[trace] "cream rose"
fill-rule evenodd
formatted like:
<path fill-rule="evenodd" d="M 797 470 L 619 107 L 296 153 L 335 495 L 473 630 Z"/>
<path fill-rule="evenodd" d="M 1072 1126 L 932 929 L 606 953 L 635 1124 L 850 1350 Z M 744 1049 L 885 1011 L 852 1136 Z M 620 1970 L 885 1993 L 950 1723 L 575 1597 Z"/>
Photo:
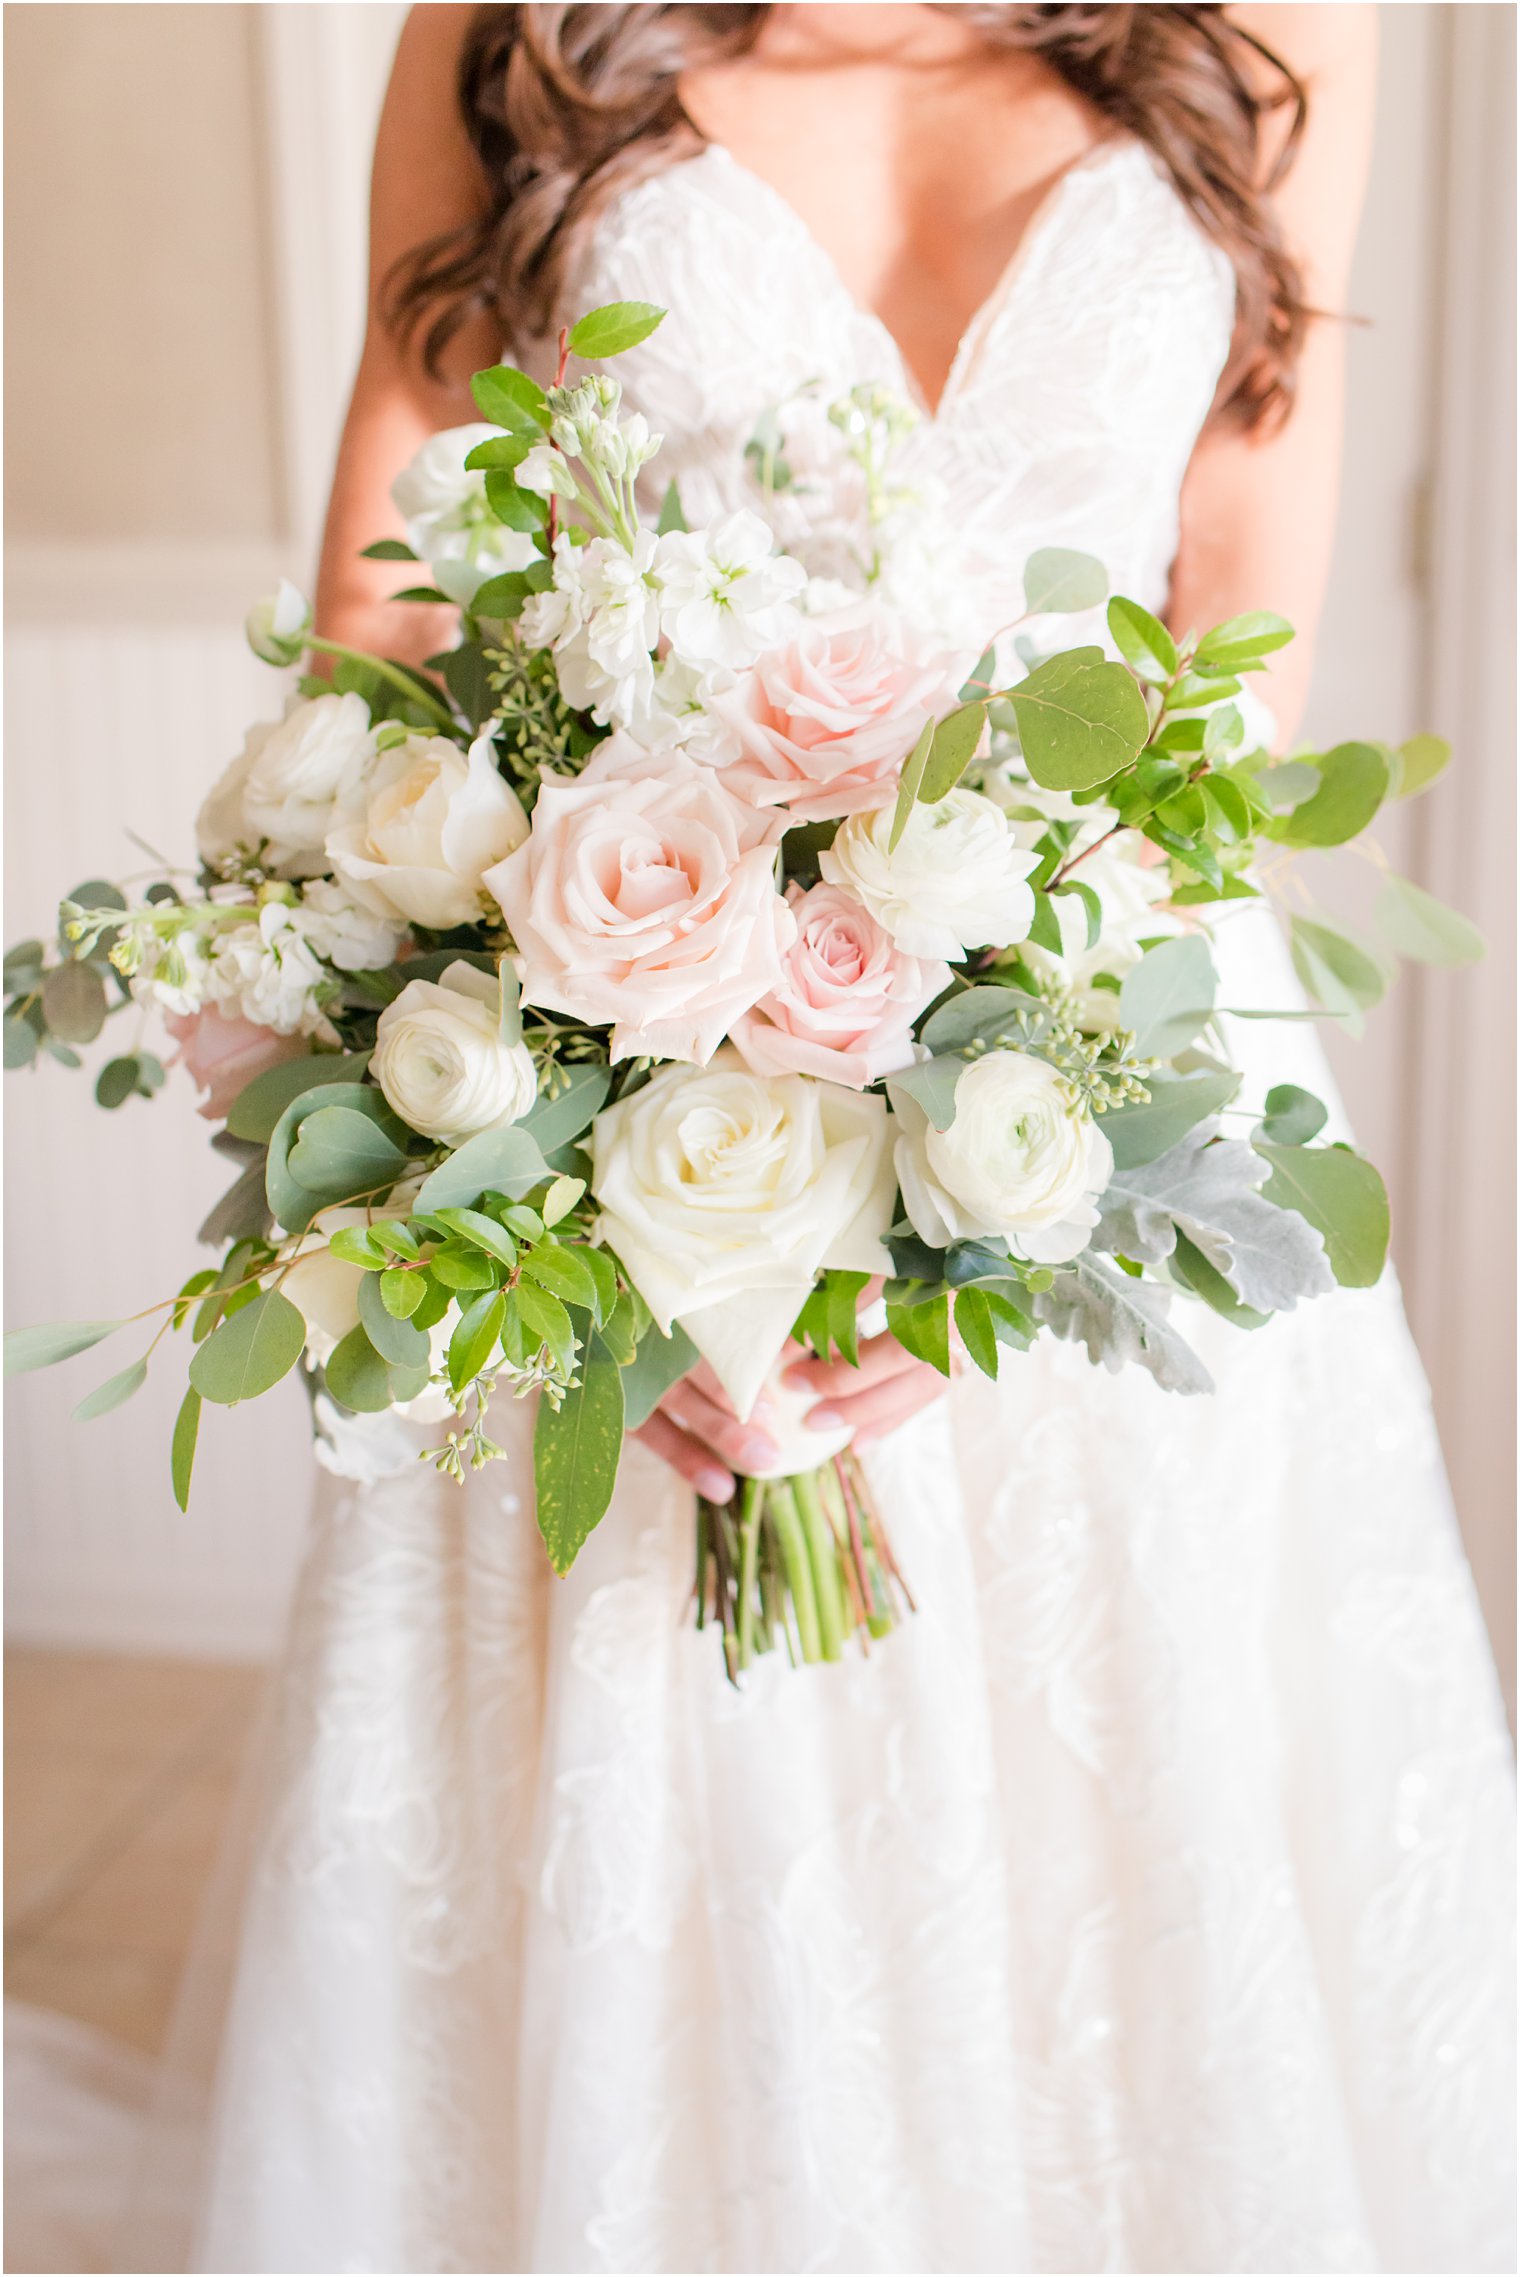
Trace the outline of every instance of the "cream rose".
<path fill-rule="evenodd" d="M 821 883 L 805 893 L 794 885 L 787 894 L 797 925 L 796 937 L 784 955 L 781 983 L 733 1025 L 732 1040 L 748 1065 L 760 1075 L 807 1074 L 862 1089 L 885 1075 L 910 1066 L 914 1056 L 912 1022 L 951 982 L 947 964 L 908 957 L 861 904 L 839 887 Z"/>
<path fill-rule="evenodd" d="M 711 708 L 734 735 L 742 757 L 724 771 L 728 786 L 757 805 L 784 805 L 796 819 L 830 819 L 893 804 L 901 767 L 927 721 L 954 705 L 955 694 L 946 657 L 917 636 L 897 614 L 861 602 L 827 617 L 802 621 L 788 643 L 762 656 L 740 685 L 711 697 Z"/>
<path fill-rule="evenodd" d="M 522 1043 L 502 1038 L 499 982 L 462 960 L 447 967 L 439 982 L 411 981 L 380 1014 L 371 1071 L 386 1099 L 404 1123 L 424 1136 L 455 1147 L 476 1134 L 516 1122 L 534 1105 L 538 1084 L 531 1055 Z"/>
<path fill-rule="evenodd" d="M 228 767 L 201 808 L 197 821 L 197 843 L 202 859 L 213 866 L 242 846 L 251 850 L 267 840 L 267 865 L 299 875 L 315 874 L 326 867 L 322 851 L 341 793 L 364 775 L 376 756 L 368 707 L 358 695 L 330 695 L 295 703 L 280 722 L 259 724 L 250 731 L 241 754 Z"/>
<path fill-rule="evenodd" d="M 894 1201 L 889 1115 L 881 1098 L 794 1076 L 766 1079 L 750 1074 L 726 1048 L 707 1069 L 670 1068 L 596 1118 L 591 1134 L 592 1189 L 600 1208 L 599 1235 L 616 1253 L 663 1330 L 678 1319 L 714 1368 L 740 1417 L 747 1417 L 819 1268 L 828 1266 L 870 1272 L 891 1270 L 883 1244 Z"/>
<path fill-rule="evenodd" d="M 886 809 L 850 817 L 819 857 L 822 877 L 847 891 L 866 908 L 906 954 L 920 958 L 958 960 L 968 948 L 993 944 L 1009 946 L 1024 938 L 1034 917 L 1034 898 L 1026 881 L 1038 858 L 1020 849 L 999 807 L 979 793 L 958 787 L 935 804 L 914 804 L 896 850 L 887 851 L 893 815 Z"/>
<path fill-rule="evenodd" d="M 1086 1248 L 1098 1216 L 1096 1203 L 1113 1173 L 1112 1150 L 1101 1129 L 1080 1103 L 1074 1105 L 1063 1079 L 1044 1060 L 1015 1051 L 994 1051 L 968 1065 L 956 1086 L 954 1118 L 946 1131 L 937 1131 L 914 1099 L 888 1084 L 900 1131 L 895 1148 L 895 1165 L 907 1213 L 920 1237 L 936 1248 L 964 1238 L 1003 1237 L 1014 1255 L 1040 1263 L 1062 1263 Z"/>
<path fill-rule="evenodd" d="M 521 802 L 496 769 L 490 736 L 479 736 L 465 756 L 446 738 L 415 735 L 380 756 L 366 778 L 342 802 L 326 842 L 327 855 L 355 901 L 379 914 L 445 932 L 480 917 L 483 873 L 527 838 L 528 824 Z"/>
<path fill-rule="evenodd" d="M 641 1055 L 706 1062 L 737 1017 L 780 982 L 782 954 L 796 929 L 790 910 L 774 886 L 773 828 L 729 794 L 712 772 L 674 754 L 655 764 L 616 736 L 574 783 L 544 778 L 526 843 L 487 873 L 484 883 L 500 904 L 522 960 L 523 1001 L 596 1023 L 613 1023 L 612 1059 Z"/>

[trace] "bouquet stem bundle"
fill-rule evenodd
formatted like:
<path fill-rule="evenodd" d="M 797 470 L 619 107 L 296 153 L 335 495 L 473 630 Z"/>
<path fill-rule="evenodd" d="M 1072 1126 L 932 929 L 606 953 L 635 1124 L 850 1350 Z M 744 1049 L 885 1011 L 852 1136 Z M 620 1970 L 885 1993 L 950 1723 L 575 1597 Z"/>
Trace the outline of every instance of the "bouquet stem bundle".
<path fill-rule="evenodd" d="M 724 1505 L 700 1498 L 697 1511 L 696 1622 L 699 1629 L 715 1622 L 722 1629 L 726 1670 L 734 1683 L 763 1654 L 783 1644 L 793 1665 L 838 1660 L 852 1635 L 868 1650 L 869 1639 L 887 1636 L 914 1604 L 857 1461 L 848 1450 L 815 1470 L 779 1479 L 743 1478 L 736 1503 Z"/>

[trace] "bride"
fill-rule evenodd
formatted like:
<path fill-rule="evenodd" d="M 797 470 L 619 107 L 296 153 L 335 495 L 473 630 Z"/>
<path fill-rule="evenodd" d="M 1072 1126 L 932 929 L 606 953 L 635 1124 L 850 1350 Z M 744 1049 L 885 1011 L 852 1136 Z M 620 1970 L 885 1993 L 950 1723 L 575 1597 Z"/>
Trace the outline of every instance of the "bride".
<path fill-rule="evenodd" d="M 871 1659 L 727 1687 L 713 1642 L 686 1627 L 692 1484 L 717 1497 L 767 1450 L 763 1419 L 740 1429 L 707 1379 L 677 1386 L 629 1454 L 612 1509 L 564 1583 L 552 1579 L 534 1533 L 527 1415 L 515 1410 L 508 1459 L 458 1489 L 416 1461 L 417 1438 L 391 1418 L 328 1428 L 313 1541 L 296 1603 L 227 2012 L 193 2265 L 210 2271 L 1511 2269 L 1509 1756 L 1498 1697 L 1397 1292 L 1389 1279 L 1234 1339 L 1209 1316 L 1194 1326 L 1218 1392 L 1183 1402 L 1046 1341 L 990 1384 L 942 1381 L 881 1341 L 860 1369 L 802 1367 L 814 1421 L 853 1424 L 921 1610 Z M 427 6 L 404 29 L 375 158 L 372 315 L 335 484 L 318 612 L 327 634 L 422 660 L 437 643 L 358 549 L 395 524 L 387 486 L 430 434 L 473 417 L 464 379 L 510 343 L 531 365 L 562 314 L 627 296 L 672 312 L 618 370 L 694 520 L 742 503 L 774 513 L 792 550 L 834 559 L 856 508 L 826 468 L 774 496 L 749 483 L 741 446 L 775 407 L 876 381 L 918 408 L 907 456 L 926 503 L 921 607 L 937 607 L 935 530 L 974 568 L 986 623 L 1017 615 L 1019 566 L 1036 545 L 1077 545 L 1178 629 L 1270 603 L 1300 627 L 1267 690 L 1283 738 L 1297 722 L 1331 544 L 1341 389 L 1342 306 L 1370 130 L 1371 11 L 1357 6 Z M 1228 1002 L 1292 1004 L 1294 982 L 1268 916 L 1222 928 Z M 1328 1088 L 1310 1027 L 1268 1029 L 1274 1073 Z M 1249 1079 L 1263 1030 L 1235 1037 Z"/>

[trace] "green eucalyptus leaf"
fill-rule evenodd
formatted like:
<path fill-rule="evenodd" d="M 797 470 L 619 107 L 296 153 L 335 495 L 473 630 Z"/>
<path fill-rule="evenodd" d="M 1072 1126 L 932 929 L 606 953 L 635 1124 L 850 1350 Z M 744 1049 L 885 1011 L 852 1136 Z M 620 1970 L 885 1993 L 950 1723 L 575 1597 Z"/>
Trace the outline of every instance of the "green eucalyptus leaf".
<path fill-rule="evenodd" d="M 330 1203 L 355 1201 L 390 1189 L 406 1163 L 406 1153 L 380 1126 L 374 1116 L 346 1105 L 320 1105 L 303 1117 L 287 1159 L 288 1172 L 305 1191 Z"/>
<path fill-rule="evenodd" d="M 972 758 L 982 735 L 986 714 L 986 705 L 978 700 L 954 710 L 934 726 L 930 746 L 917 793 L 918 802 L 929 804 L 937 803 L 956 787 Z"/>
<path fill-rule="evenodd" d="M 1080 902 L 1085 914 L 1085 949 L 1090 950 L 1097 946 L 1102 933 L 1103 911 L 1101 899 L 1094 889 L 1073 877 L 1053 892 L 1052 899 L 1074 895 Z"/>
<path fill-rule="evenodd" d="M 1207 1069 L 1190 1075 L 1157 1076 L 1148 1079 L 1150 1102 L 1129 1104 L 1112 1109 L 1099 1118 L 1099 1126 L 1113 1149 L 1116 1170 L 1143 1167 L 1171 1149 L 1196 1125 L 1225 1106 L 1239 1087 L 1240 1077 L 1236 1071 Z"/>
<path fill-rule="evenodd" d="M 296 1306 L 276 1289 L 263 1289 L 217 1327 L 195 1353 L 190 1369 L 191 1383 L 204 1399 L 230 1406 L 261 1395 L 288 1374 L 299 1360 L 305 1344 L 305 1321 Z"/>
<path fill-rule="evenodd" d="M 6 1332 L 4 1340 L 4 1373 L 8 1376 L 27 1372 L 61 1363 L 93 1347 L 125 1324 L 119 1320 L 49 1324 Z"/>
<path fill-rule="evenodd" d="M 8 1070 L 31 1065 L 37 1056 L 38 1046 L 38 1032 L 27 1018 L 7 1014 L 3 1024 L 4 1066 Z"/>
<path fill-rule="evenodd" d="M 322 1375 L 328 1394 L 340 1404 L 353 1413 L 379 1413 L 391 1407 L 393 1396 L 390 1371 L 381 1355 L 375 1350 L 362 1326 L 356 1326 L 341 1339 L 325 1364 Z"/>
<path fill-rule="evenodd" d="M 1449 764 L 1452 756 L 1450 744 L 1441 738 L 1428 734 L 1418 734 L 1400 745 L 1395 756 L 1393 795 L 1402 798 L 1418 795 L 1438 778 Z"/>
<path fill-rule="evenodd" d="M 1026 561 L 1023 579 L 1025 615 L 1080 612 L 1099 606 L 1108 596 L 1108 574 L 1102 562 L 1086 553 L 1059 547 L 1047 547 L 1036 550 Z"/>
<path fill-rule="evenodd" d="M 1381 934 L 1400 955 L 1418 963 L 1451 967 L 1472 964 L 1485 954 L 1485 942 L 1479 930 L 1465 917 L 1410 881 L 1390 874 L 1384 880 L 1375 908 L 1375 921 Z"/>
<path fill-rule="evenodd" d="M 623 301 L 605 305 L 587 313 L 569 331 L 569 346 L 576 355 L 589 359 L 606 359 L 625 352 L 649 337 L 662 321 L 666 311 L 657 305 L 636 301 Z"/>
<path fill-rule="evenodd" d="M 283 1061 L 258 1075 L 237 1095 L 227 1115 L 226 1129 L 233 1137 L 268 1145 L 282 1116 L 296 1098 L 318 1086 L 359 1082 L 367 1070 L 370 1054 L 316 1053 Z"/>
<path fill-rule="evenodd" d="M 107 1013 L 106 991 L 100 972 L 91 964 L 74 958 L 48 971 L 43 982 L 42 1001 L 49 1034 L 66 1043 L 89 1043 L 99 1034 Z"/>
<path fill-rule="evenodd" d="M 1208 942 L 1202 934 L 1192 933 L 1164 941 L 1146 953 L 1125 976 L 1120 989 L 1120 1023 L 1135 1034 L 1137 1052 L 1144 1057 L 1171 1059 L 1194 1039 L 1212 1015 L 1217 993 L 1217 976 Z"/>
<path fill-rule="evenodd" d="M 633 1359 L 622 1367 L 627 1429 L 636 1430 L 648 1419 L 665 1393 L 697 1364 L 700 1354 L 678 1322 L 667 1336 L 653 1325 L 639 1338 Z"/>
<path fill-rule="evenodd" d="M 605 1514 L 615 1489 L 625 1425 L 624 1376 L 600 1332 L 591 1331 L 582 1356 L 578 1382 L 567 1391 L 558 1409 L 541 1399 L 535 1432 L 534 1457 L 538 1524 L 556 1573 L 567 1574 L 586 1539 Z"/>
<path fill-rule="evenodd" d="M 496 1192 L 519 1199 L 550 1174 L 542 1152 L 529 1131 L 522 1125 L 512 1125 L 471 1138 L 425 1180 L 412 1206 L 414 1215 L 474 1204 L 483 1193 Z"/>
<path fill-rule="evenodd" d="M 1294 1145 L 1304 1144 L 1318 1134 L 1327 1121 L 1328 1111 L 1322 1101 L 1302 1088 L 1292 1085 L 1278 1085 L 1269 1090 L 1266 1097 L 1264 1117 L 1258 1128 L 1259 1135 L 1274 1143 Z"/>
<path fill-rule="evenodd" d="M 1086 647 L 1063 653 L 1038 666 L 1009 693 L 1025 764 L 1034 780 L 1047 789 L 1079 790 L 1104 783 L 1132 763 L 1145 742 L 1150 728 L 1144 700 L 1129 670 L 1105 657 L 1100 647 Z"/>
<path fill-rule="evenodd" d="M 890 1079 L 893 1091 L 903 1091 L 917 1102 L 934 1128 L 940 1131 L 948 1129 L 954 1117 L 956 1086 L 968 1063 L 962 1056 L 951 1054 L 933 1057 L 893 1074 Z"/>
<path fill-rule="evenodd" d="M 197 1446 L 202 1403 L 201 1396 L 192 1385 L 187 1391 L 176 1416 L 171 1442 L 171 1480 L 174 1499 L 182 1513 L 188 1510 L 191 1479 Z"/>
<path fill-rule="evenodd" d="M 111 1059 L 101 1068 L 95 1084 L 95 1097 L 98 1104 L 107 1109 L 117 1109 L 136 1093 L 138 1086 L 138 1069 L 135 1055 Z"/>
<path fill-rule="evenodd" d="M 1368 826 L 1389 792 L 1389 770 L 1385 755 L 1372 744 L 1345 743 L 1315 759 L 1321 782 L 1312 795 L 1269 824 L 1268 835 L 1277 842 L 1296 847 L 1327 847 L 1347 842 Z M 1269 776 L 1277 776 L 1279 789 L 1281 770 L 1270 770 L 1260 780 L 1267 789 Z"/>
<path fill-rule="evenodd" d="M 1371 1163 L 1346 1148 L 1281 1145 L 1256 1137 L 1254 1148 L 1273 1168 L 1262 1190 L 1264 1198 L 1281 1208 L 1296 1211 L 1321 1233 L 1335 1279 L 1344 1286 L 1369 1287 L 1379 1281 L 1386 1258 L 1390 1227 L 1389 1201 L 1380 1176 Z"/>
<path fill-rule="evenodd" d="M 104 1383 L 78 1403 L 73 1411 L 73 1420 L 82 1422 L 94 1419 L 111 1411 L 133 1396 L 146 1380 L 148 1371 L 147 1359 L 143 1356 Z"/>
<path fill-rule="evenodd" d="M 1308 994 L 1344 1023 L 1352 1034 L 1361 1033 L 1363 1012 L 1381 1000 L 1387 986 L 1385 972 L 1356 942 L 1325 924 L 1294 916 L 1289 925 L 1290 952 L 1295 971 Z"/>
<path fill-rule="evenodd" d="M 927 721 L 903 767 L 888 843 L 888 853 L 894 852 L 902 837 L 914 805 L 918 801 L 934 737 L 934 722 Z"/>
<path fill-rule="evenodd" d="M 582 1135 L 603 1105 L 611 1086 L 611 1070 L 589 1063 L 562 1070 L 562 1085 L 552 1098 L 541 1095 L 519 1126 L 537 1145 L 545 1158 Z"/>

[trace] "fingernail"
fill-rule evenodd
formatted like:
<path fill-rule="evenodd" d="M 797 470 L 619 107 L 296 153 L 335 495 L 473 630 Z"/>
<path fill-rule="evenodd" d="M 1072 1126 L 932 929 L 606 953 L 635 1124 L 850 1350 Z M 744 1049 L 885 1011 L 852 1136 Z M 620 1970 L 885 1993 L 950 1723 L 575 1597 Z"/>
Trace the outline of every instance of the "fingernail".
<path fill-rule="evenodd" d="M 810 1410 L 805 1420 L 808 1428 L 819 1431 L 829 1430 L 843 1426 L 846 1419 L 838 1408 L 826 1405 L 819 1405 Z"/>
<path fill-rule="evenodd" d="M 734 1488 L 734 1481 L 729 1473 L 716 1467 L 700 1471 L 698 1478 L 698 1490 L 707 1500 L 717 1503 L 725 1503 L 732 1499 Z"/>
<path fill-rule="evenodd" d="M 809 1380 L 806 1370 L 806 1363 L 799 1363 L 790 1367 L 783 1372 L 781 1380 L 783 1385 L 794 1390 L 808 1389 Z"/>
<path fill-rule="evenodd" d="M 767 1466 L 776 1460 L 778 1449 L 774 1440 L 763 1432 L 750 1432 L 740 1441 L 740 1460 L 747 1465 Z"/>

